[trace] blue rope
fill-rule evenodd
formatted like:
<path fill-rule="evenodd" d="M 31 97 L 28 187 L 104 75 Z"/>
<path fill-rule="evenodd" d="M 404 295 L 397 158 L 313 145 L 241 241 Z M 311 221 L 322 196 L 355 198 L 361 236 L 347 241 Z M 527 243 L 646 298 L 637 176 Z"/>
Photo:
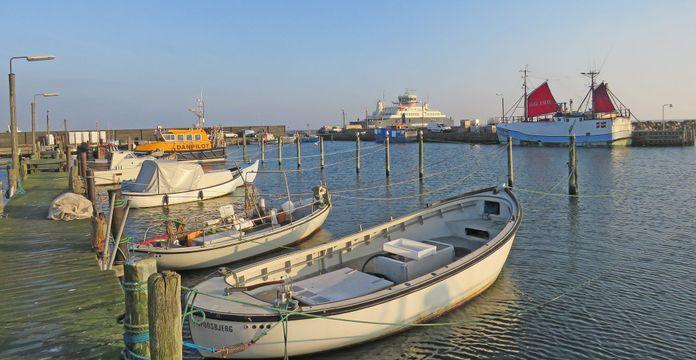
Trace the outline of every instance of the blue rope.
<path fill-rule="evenodd" d="M 143 360 L 150 360 L 150 358 L 148 357 L 142 356 L 135 353 L 130 350 L 131 349 L 126 348 L 125 351 L 128 359 Z"/>
<path fill-rule="evenodd" d="M 138 333 L 130 331 L 126 331 L 123 335 L 124 342 L 128 344 L 132 344 L 148 342 L 149 340 L 149 331 L 146 331 Z M 136 335 L 128 336 L 131 334 L 135 334 Z"/>
<path fill-rule="evenodd" d="M 183 346 L 194 349 L 199 350 L 204 350 L 212 353 L 216 353 L 218 351 L 216 348 L 212 347 L 204 346 L 195 344 L 190 342 L 184 341 L 183 344 Z"/>

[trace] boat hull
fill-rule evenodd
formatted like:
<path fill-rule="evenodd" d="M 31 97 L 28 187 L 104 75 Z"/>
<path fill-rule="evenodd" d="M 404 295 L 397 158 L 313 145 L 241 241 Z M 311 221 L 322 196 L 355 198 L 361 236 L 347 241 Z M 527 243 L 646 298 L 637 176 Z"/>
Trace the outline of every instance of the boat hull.
<path fill-rule="evenodd" d="M 258 161 L 255 164 L 242 170 L 241 175 L 235 176 L 228 181 L 202 189 L 197 189 L 183 192 L 158 194 L 148 193 L 126 192 L 122 193 L 124 199 L 128 200 L 131 207 L 136 208 L 144 208 L 179 204 L 209 199 L 223 196 L 231 193 L 238 187 L 243 186 L 245 182 L 252 183 L 255 179 L 258 168 Z"/>
<path fill-rule="evenodd" d="M 513 235 L 506 243 L 489 256 L 463 271 L 444 281 L 381 304 L 325 318 L 309 318 L 287 321 L 288 333 L 287 350 L 289 356 L 294 356 L 321 352 L 354 345 L 366 342 L 408 329 L 408 326 L 400 326 L 369 323 L 373 322 L 393 324 L 405 324 L 422 322 L 436 317 L 465 303 L 484 291 L 495 282 L 505 263 L 514 240 Z M 264 323 L 234 322 L 208 318 L 198 324 L 190 322 L 191 333 L 195 343 L 220 348 L 249 341 L 261 330 L 257 329 L 274 323 Z M 234 358 L 264 358 L 283 357 L 285 348 L 282 326 L 275 326 L 257 342 L 244 351 L 234 354 Z M 222 358 L 221 354 L 201 351 L 204 357 Z"/>
<path fill-rule="evenodd" d="M 177 251 L 168 251 L 159 249 L 133 249 L 134 253 L 151 254 L 157 261 L 158 269 L 181 270 L 199 269 L 221 265 L 238 261 L 275 250 L 282 246 L 286 246 L 300 241 L 309 236 L 322 226 L 331 211 L 329 205 L 320 212 L 305 221 L 301 220 L 295 224 L 291 224 L 269 231 L 243 238 L 241 243 L 238 238 L 232 238 L 228 241 L 205 247 L 197 247 L 193 249 L 186 248 L 176 249 Z"/>
<path fill-rule="evenodd" d="M 572 118 L 559 118 L 554 121 L 518 122 L 508 123 L 501 123 L 496 126 L 496 132 L 500 143 L 507 143 L 507 138 L 512 137 L 513 145 L 544 146 L 569 146 L 569 134 L 575 135 L 577 146 L 619 146 L 630 145 L 631 135 L 631 127 L 630 120 L 626 118 L 607 118 L 579 120 Z"/>

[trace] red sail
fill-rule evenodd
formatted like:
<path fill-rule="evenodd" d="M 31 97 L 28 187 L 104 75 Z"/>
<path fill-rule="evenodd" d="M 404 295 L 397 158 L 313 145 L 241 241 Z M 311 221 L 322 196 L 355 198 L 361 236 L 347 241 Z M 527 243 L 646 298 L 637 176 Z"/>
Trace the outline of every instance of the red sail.
<path fill-rule="evenodd" d="M 551 92 L 547 82 L 545 82 L 529 94 L 527 102 L 527 116 L 531 117 L 558 112 L 560 109 Z"/>
<path fill-rule="evenodd" d="M 615 108 L 608 93 L 606 83 L 602 83 L 594 89 L 593 94 L 593 111 L 596 113 L 601 113 L 614 112 Z"/>

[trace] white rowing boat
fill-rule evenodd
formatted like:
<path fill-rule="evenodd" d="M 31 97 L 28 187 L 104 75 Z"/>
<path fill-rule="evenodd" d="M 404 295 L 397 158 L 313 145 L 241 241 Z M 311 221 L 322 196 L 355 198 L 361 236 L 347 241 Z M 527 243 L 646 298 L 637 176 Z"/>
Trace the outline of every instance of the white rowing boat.
<path fill-rule="evenodd" d="M 229 271 L 227 275 L 207 279 L 195 287 L 197 293 L 192 304 L 195 309 L 204 313 L 205 317 L 194 315 L 189 323 L 193 339 L 204 357 L 264 358 L 301 355 L 331 350 L 369 341 L 407 329 L 409 325 L 433 318 L 468 301 L 485 290 L 495 282 L 508 256 L 521 220 L 521 208 L 513 193 L 507 189 L 489 188 L 451 198 L 386 223 L 328 243 Z M 288 307 L 294 311 L 284 319 L 282 315 Z"/>
<path fill-rule="evenodd" d="M 245 259 L 296 243 L 309 236 L 321 227 L 331 210 L 331 203 L 327 188 L 318 185 L 314 190 L 314 197 L 293 203 L 289 200 L 283 204 L 279 210 L 260 208 L 257 213 L 264 215 L 251 219 L 241 218 L 235 215 L 231 204 L 220 209 L 221 217 L 217 219 L 207 228 L 179 233 L 174 236 L 158 237 L 131 246 L 132 251 L 143 254 L 150 254 L 156 258 L 158 269 L 187 270 L 217 266 Z"/>
<path fill-rule="evenodd" d="M 258 161 L 243 169 L 238 168 L 208 172 L 203 172 L 201 165 L 193 163 L 184 163 L 171 160 L 148 160 L 143 162 L 137 178 L 132 182 L 125 182 L 122 186 L 122 192 L 123 198 L 128 200 L 131 207 L 140 208 L 171 205 L 208 199 L 223 196 L 231 193 L 238 187 L 254 181 L 258 170 Z"/>

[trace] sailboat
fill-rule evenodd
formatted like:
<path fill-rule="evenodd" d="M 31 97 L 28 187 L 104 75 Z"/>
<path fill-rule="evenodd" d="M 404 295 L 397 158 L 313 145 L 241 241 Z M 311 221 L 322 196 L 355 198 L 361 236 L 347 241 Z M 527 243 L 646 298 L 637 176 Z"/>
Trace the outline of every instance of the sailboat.
<path fill-rule="evenodd" d="M 569 142 L 569 135 L 575 135 L 577 145 L 584 146 L 605 146 L 630 145 L 632 129 L 630 118 L 632 114 L 609 89 L 607 83 L 603 82 L 596 84 L 595 80 L 599 72 L 591 71 L 581 74 L 590 77 L 590 89 L 586 94 L 577 111 L 572 111 L 572 99 L 568 111 L 564 104 L 557 103 L 547 81 L 541 84 L 528 95 L 527 90 L 527 68 L 522 70 L 524 82 L 524 94 L 512 108 L 517 108 L 521 101 L 524 106 L 524 115 L 520 117 L 504 117 L 496 127 L 497 135 L 501 143 L 507 143 L 509 136 L 514 145 L 534 145 L 567 146 Z"/>

